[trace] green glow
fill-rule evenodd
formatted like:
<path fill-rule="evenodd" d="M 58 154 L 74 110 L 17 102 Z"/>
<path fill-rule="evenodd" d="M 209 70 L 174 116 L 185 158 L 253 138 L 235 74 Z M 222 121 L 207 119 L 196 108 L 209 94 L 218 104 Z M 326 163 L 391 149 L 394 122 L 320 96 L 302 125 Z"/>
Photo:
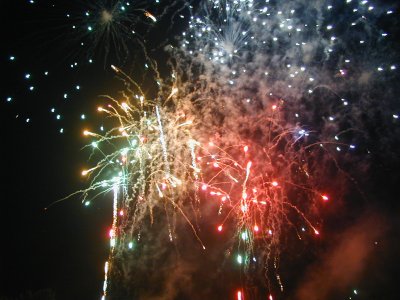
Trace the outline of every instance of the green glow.
<path fill-rule="evenodd" d="M 248 235 L 247 231 L 245 231 L 241 233 L 241 236 L 242 240 L 246 241 L 248 239 Z"/>
<path fill-rule="evenodd" d="M 237 262 L 240 264 L 242 264 L 243 260 L 242 256 L 239 254 L 237 257 Z"/>

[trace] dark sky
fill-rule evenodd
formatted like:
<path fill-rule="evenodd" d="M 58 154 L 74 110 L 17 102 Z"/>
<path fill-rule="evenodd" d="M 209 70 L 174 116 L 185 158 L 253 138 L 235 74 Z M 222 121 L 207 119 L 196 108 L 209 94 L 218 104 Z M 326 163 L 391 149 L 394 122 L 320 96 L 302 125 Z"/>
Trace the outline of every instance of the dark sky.
<path fill-rule="evenodd" d="M 100 199 L 94 209 L 86 210 L 77 197 L 52 207 L 46 212 L 45 207 L 79 189 L 86 183 L 80 179 L 79 173 L 86 160 L 81 148 L 84 144 L 80 133 L 86 122 L 80 119 L 82 114 L 91 113 L 98 96 L 92 88 L 99 85 L 107 89 L 105 79 L 113 80 L 102 64 L 83 68 L 86 75 L 82 77 L 75 72 L 68 70 L 69 54 L 65 49 L 69 48 L 69 41 L 61 42 L 66 36 L 66 25 L 55 31 L 51 26 L 56 26 L 63 22 L 63 7 L 57 7 L 51 12 L 50 1 L 44 1 L 31 5 L 26 1 L 2 1 L 0 5 L 3 41 L 1 48 L 2 82 L 1 87 L 2 100 L 12 94 L 14 105 L 2 101 L 1 111 L 1 126 L 4 130 L 2 152 L 4 156 L 3 170 L 1 177 L 2 200 L 5 205 L 1 212 L 1 223 L 4 230 L 4 245 L 1 252 L 1 278 L 0 295 L 14 298 L 21 294 L 48 289 L 56 293 L 58 299 L 95 299 L 100 298 L 104 263 L 108 255 L 107 229 L 110 222 L 111 207 L 107 203 L 108 198 Z M 76 51 L 74 61 L 85 61 L 85 55 Z M 79 84 L 85 87 L 80 94 L 74 87 Z M 16 55 L 15 64 L 10 64 L 9 55 Z M 24 77 L 27 72 L 33 75 L 29 83 Z M 51 107 L 57 107 L 57 113 L 51 114 Z M 35 91 L 29 92 L 30 84 L 35 85 Z M 55 118 L 59 112 L 62 116 L 60 121 Z M 63 98 L 64 93 L 68 93 L 68 101 Z M 47 69 L 49 73 L 47 79 L 44 73 Z M 63 134 L 58 133 L 61 128 L 65 130 Z M 28 124 L 26 118 L 32 119 Z"/>
<path fill-rule="evenodd" d="M 83 13 L 88 5 L 85 1 L 39 1 L 6 0 L 0 2 L 1 26 L 0 66 L 2 77 L 0 87 L 0 119 L 2 131 L 1 147 L 3 160 L 0 185 L 2 205 L 1 211 L 2 245 L 0 269 L 1 280 L 0 299 L 16 299 L 19 295 L 48 289 L 56 294 L 55 299 L 99 299 L 101 295 L 104 263 L 107 259 L 109 249 L 108 230 L 112 219 L 111 194 L 102 195 L 91 207 L 84 207 L 77 196 L 45 209 L 52 203 L 86 186 L 87 182 L 80 177 L 80 172 L 87 163 L 89 152 L 81 149 L 86 142 L 82 136 L 82 128 L 101 127 L 103 120 L 97 118 L 95 110 L 101 93 L 114 94 L 123 86 L 108 66 L 114 63 L 121 66 L 134 77 L 143 70 L 134 68 L 135 64 L 142 66 L 143 57 L 139 50 L 131 51 L 129 58 L 124 59 L 124 51 L 116 53 L 112 45 L 108 56 L 101 45 L 89 49 L 79 44 L 87 38 L 70 34 L 71 22 L 65 19 L 65 12 L 73 14 Z M 346 276 L 359 294 L 348 288 L 347 299 L 397 299 L 398 291 L 400 241 L 398 242 L 400 213 L 398 190 L 400 179 L 400 152 L 399 123 L 380 121 L 385 112 L 377 113 L 366 120 L 367 134 L 371 139 L 364 143 L 357 157 L 346 165 L 358 184 L 351 180 L 344 199 L 323 213 L 326 234 L 332 238 L 310 244 L 309 251 L 291 244 L 281 252 L 288 257 L 288 265 L 281 268 L 288 279 L 288 291 L 280 299 L 290 299 L 295 294 L 307 295 L 312 290 L 323 299 L 344 299 L 343 294 L 333 295 L 329 282 Z M 149 34 L 147 42 L 154 56 L 163 60 L 162 47 L 155 46 L 160 39 L 164 44 L 168 21 L 163 21 L 157 30 L 148 31 L 149 21 L 140 14 L 136 26 L 138 33 Z M 202 286 L 208 286 L 206 270 L 192 276 Z M 228 275 L 219 284 L 225 286 L 224 290 L 234 287 L 230 279 L 238 280 L 237 276 Z M 183 25 L 176 17 L 176 24 L 167 34 L 179 33 Z M 397 95 L 393 95 L 391 109 L 400 113 Z M 140 50 L 139 43 L 121 38 L 130 47 Z M 233 299 L 233 294 L 228 296 L 215 293 L 214 299 Z M 369 166 L 352 171 L 351 163 Z M 391 28 L 394 38 L 399 35 L 398 28 Z M 204 264 L 212 274 L 212 261 Z M 393 86 L 397 79 L 393 77 L 386 83 Z M 188 265 L 181 265 L 183 272 L 190 272 Z M 385 93 L 385 87 L 378 87 L 376 93 Z M 230 267 L 225 272 L 235 272 L 235 267 Z M 187 260 L 197 259 L 188 255 Z M 70 67 L 77 61 L 79 66 Z M 191 299 L 184 295 L 180 299 Z"/>

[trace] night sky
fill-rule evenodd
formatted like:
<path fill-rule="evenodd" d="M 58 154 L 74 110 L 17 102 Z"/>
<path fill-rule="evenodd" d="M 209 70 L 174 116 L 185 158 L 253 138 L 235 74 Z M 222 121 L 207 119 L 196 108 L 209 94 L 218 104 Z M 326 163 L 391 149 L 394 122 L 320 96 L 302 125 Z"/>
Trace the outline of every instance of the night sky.
<path fill-rule="evenodd" d="M 2 131 L 1 214 L 2 242 L 0 299 L 100 299 L 102 294 L 105 262 L 109 256 L 110 247 L 109 232 L 113 217 L 112 192 L 100 195 L 86 207 L 78 195 L 56 202 L 74 192 L 88 187 L 90 181 L 81 176 L 81 170 L 94 165 L 89 159 L 92 150 L 83 148 L 89 141 L 81 134 L 84 129 L 99 131 L 102 126 L 110 128 L 112 121 L 97 114 L 97 106 L 107 103 L 101 95 L 116 95 L 126 87 L 110 66 L 114 64 L 142 85 L 143 92 L 151 97 L 155 95 L 151 72 L 147 71 L 147 55 L 157 62 L 161 77 L 169 76 L 167 44 L 179 47 L 190 16 L 201 12 L 199 1 L 188 2 L 182 1 L 138 2 L 137 9 L 130 9 L 127 1 L 45 1 L 1 0 L 0 5 L 2 39 L 0 50 L 1 81 L 0 88 L 0 119 Z M 249 281 L 244 280 L 239 267 L 232 262 L 228 238 L 220 239 L 216 229 L 219 221 L 213 219 L 219 206 L 208 205 L 198 223 L 202 239 L 212 250 L 203 251 L 188 225 L 180 220 L 176 222 L 177 242 L 171 243 L 164 231 L 166 219 L 161 210 L 154 212 L 158 218 L 152 227 L 145 227 L 144 233 L 151 232 L 151 228 L 158 233 L 144 235 L 143 246 L 125 262 L 133 271 L 122 281 L 120 273 L 110 280 L 111 299 L 237 299 L 236 290 L 245 289 L 244 299 L 266 299 L 271 292 L 275 299 L 398 299 L 400 271 L 400 207 L 399 202 L 400 164 L 399 75 L 400 69 L 398 16 L 399 8 L 395 1 L 375 2 L 370 1 L 383 16 L 389 9 L 393 19 L 367 17 L 374 25 L 389 33 L 390 42 L 382 46 L 373 39 L 368 50 L 347 48 L 357 63 L 348 68 L 349 76 L 360 78 L 366 68 L 374 69 L 370 84 L 365 84 L 365 90 L 357 90 L 358 86 L 334 81 L 344 72 L 331 71 L 337 66 L 329 66 L 330 60 L 323 61 L 327 70 L 311 74 L 316 78 L 334 78 L 327 83 L 335 92 L 345 94 L 358 108 L 341 114 L 343 120 L 321 132 L 321 138 L 334 137 L 336 129 L 357 128 L 340 147 L 342 157 L 331 155 L 339 162 L 341 171 L 322 170 L 315 175 L 332 174 L 318 181 L 317 186 L 326 188 L 331 195 L 338 195 L 311 219 L 323 228 L 321 236 L 298 240 L 293 232 L 283 237 L 280 252 L 280 274 L 285 288 L 282 293 L 275 275 L 267 286 L 257 267 Z M 115 41 L 103 35 L 94 38 L 88 27 L 93 23 L 85 14 L 114 4 L 120 9 L 124 5 L 129 13 L 121 18 Z M 333 105 L 328 108 L 318 98 L 330 99 L 331 94 L 316 90 L 311 98 L 298 97 L 303 104 L 290 107 L 291 111 L 304 111 L 305 119 L 300 120 L 310 132 L 320 125 L 323 112 L 337 109 Z M 343 6 L 346 1 L 334 0 L 325 5 L 339 6 L 332 20 L 336 19 L 339 39 L 359 39 L 363 32 L 350 32 L 345 24 L 349 16 Z M 272 58 L 270 63 L 276 95 L 267 99 L 290 98 L 292 92 L 283 92 L 280 84 L 290 78 L 278 72 Z M 258 92 L 252 82 L 242 96 L 257 98 Z M 288 42 L 275 50 L 274 54 L 288 52 L 292 45 Z M 240 129 L 256 141 L 257 134 L 247 127 Z M 293 84 L 294 88 L 307 91 L 310 87 L 298 82 Z M 386 69 L 376 71 L 375 62 L 382 62 Z M 226 89 L 219 94 L 213 90 L 210 94 L 227 98 Z M 156 23 L 145 14 L 146 10 L 158 18 Z M 318 70 L 318 62 L 311 62 L 309 70 Z M 237 128 L 227 121 L 221 128 Z M 280 35 L 279 29 L 270 28 L 271 34 Z M 203 46 L 208 42 L 198 41 L 192 47 Z M 253 65 L 254 82 L 260 81 Z M 215 124 L 205 124 L 210 133 Z M 279 1 L 271 1 L 271 6 L 279 6 Z M 245 281 L 250 287 L 240 287 Z M 193 91 L 188 98 L 195 99 Z M 219 76 L 210 71 L 209 76 Z"/>

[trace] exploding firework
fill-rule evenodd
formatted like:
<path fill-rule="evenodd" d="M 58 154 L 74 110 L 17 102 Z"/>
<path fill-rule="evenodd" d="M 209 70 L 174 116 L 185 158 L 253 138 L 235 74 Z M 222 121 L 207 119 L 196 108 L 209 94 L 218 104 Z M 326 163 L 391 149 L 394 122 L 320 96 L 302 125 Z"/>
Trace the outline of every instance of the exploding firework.
<path fill-rule="evenodd" d="M 158 20 L 148 10 L 148 3 L 141 1 L 130 2 L 115 0 L 85 1 L 77 0 L 66 3 L 57 3 L 50 12 L 46 10 L 46 16 L 38 21 L 40 30 L 37 39 L 46 38 L 46 44 L 50 44 L 51 48 L 57 52 L 58 56 L 65 60 L 73 66 L 76 63 L 100 61 L 105 66 L 113 62 L 122 65 L 131 61 L 135 53 L 134 49 L 138 47 L 142 48 L 142 44 L 148 32 L 153 28 L 153 24 Z M 41 5 L 37 5 L 36 9 L 40 12 Z M 157 5 L 152 9 L 157 10 Z M 62 49 L 57 48 L 62 45 Z"/>
<path fill-rule="evenodd" d="M 113 66 L 114 70 L 122 75 L 129 90 L 129 94 L 124 94 L 123 102 L 107 97 L 110 103 L 103 107 L 98 107 L 98 111 L 118 121 L 118 126 L 103 135 L 85 130 L 83 134 L 95 138 L 90 147 L 94 147 L 93 152 L 98 152 L 102 157 L 92 169 L 82 171 L 83 176 L 91 175 L 93 179 L 89 189 L 85 190 L 85 199 L 91 197 L 91 193 L 106 187 L 114 190 L 116 185 L 120 187 L 121 198 L 123 202 L 118 205 L 118 211 L 124 221 L 119 225 L 121 233 L 128 234 L 127 241 L 131 241 L 140 229 L 141 220 L 148 214 L 153 220 L 153 207 L 170 205 L 176 209 L 189 221 L 182 209 L 181 201 L 186 197 L 190 198 L 191 190 L 195 187 L 188 184 L 198 177 L 199 169 L 196 167 L 194 153 L 195 142 L 192 138 L 190 128 L 194 125 L 186 103 L 175 103 L 174 97 L 178 90 L 172 85 L 168 95 L 163 98 L 161 94 L 156 100 L 148 100 L 138 85 L 117 68 Z M 114 172 L 115 176 L 110 180 L 102 180 L 103 174 L 107 174 Z M 169 227 L 169 235 L 171 239 L 173 235 Z M 111 149 L 118 149 L 113 152 L 105 153 Z M 106 150 L 102 150 L 103 145 Z"/>
<path fill-rule="evenodd" d="M 154 63 L 153 68 L 159 90 L 154 100 L 149 100 L 139 86 L 120 70 L 114 67 L 128 85 L 122 101 L 109 97 L 110 103 L 98 110 L 118 121 L 118 125 L 103 136 L 86 130 L 85 135 L 92 137 L 94 150 L 101 158 L 95 166 L 82 174 L 92 176 L 92 183 L 84 193 L 87 198 L 99 191 L 114 190 L 114 216 L 110 233 L 111 253 L 106 269 L 104 297 L 107 293 L 108 273 L 114 262 L 139 239 L 148 219 L 150 224 L 161 218 L 170 241 L 176 242 L 176 219 L 182 219 L 189 225 L 201 248 L 207 250 L 199 229 L 198 217 L 209 216 L 210 206 L 214 213 L 215 232 L 229 237 L 228 255 L 241 266 L 241 271 L 249 278 L 262 274 L 266 276 L 268 295 L 271 300 L 270 274 L 283 291 L 283 285 L 279 272 L 279 259 L 283 237 L 293 233 L 301 241 L 307 236 L 320 236 L 321 225 L 316 211 L 333 196 L 327 192 L 338 188 L 344 174 L 340 167 L 340 154 L 354 151 L 358 121 L 350 118 L 351 114 L 362 114 L 362 106 L 368 85 L 379 82 L 372 73 L 395 70 L 396 66 L 390 61 L 386 67 L 380 67 L 380 59 L 373 56 L 367 64 L 360 66 L 361 56 L 368 52 L 367 45 L 381 43 L 382 50 L 387 48 L 384 38 L 388 35 L 365 18 L 377 21 L 382 14 L 391 15 L 390 11 L 377 10 L 365 2 L 355 4 L 349 1 L 333 5 L 296 1 L 284 4 L 253 1 L 204 1 L 196 15 L 191 16 L 188 29 L 180 39 L 180 48 L 169 47 L 173 70 L 170 82 L 162 81 Z M 348 24 L 334 22 L 338 13 Z M 243 299 L 246 291 L 237 291 L 237 299 Z M 164 217 L 154 210 L 164 210 Z M 360 106 L 351 102 L 358 98 Z M 145 15 L 154 21 L 151 13 Z"/>
<path fill-rule="evenodd" d="M 104 107 L 98 107 L 98 112 L 104 114 L 118 122 L 117 126 L 103 135 L 86 130 L 82 133 L 88 137 L 92 137 L 93 141 L 89 146 L 93 148 L 93 157 L 100 157 L 96 165 L 90 169 L 81 171 L 83 176 L 90 176 L 92 180 L 89 188 L 83 191 L 85 204 L 89 205 L 89 199 L 94 198 L 100 193 L 114 190 L 113 221 L 109 234 L 111 247 L 110 258 L 107 263 L 104 296 L 107 294 L 107 274 L 112 271 L 114 258 L 121 256 L 132 248 L 134 243 L 139 240 L 147 225 L 152 225 L 157 217 L 160 209 L 164 211 L 166 218 L 165 227 L 171 243 L 175 238 L 175 220 L 178 216 L 182 218 L 189 224 L 201 247 L 205 249 L 195 227 L 191 216 L 197 205 L 198 199 L 195 193 L 200 171 L 196 163 L 196 142 L 192 137 L 191 128 L 194 124 L 189 103 L 176 101 L 177 90 L 173 82 L 167 87 L 160 87 L 159 95 L 156 100 L 148 100 L 140 87 L 120 70 L 113 66 L 114 71 L 120 74 L 127 87 L 127 91 L 123 96 L 123 101 L 118 101 L 110 97 L 106 97 L 109 103 Z M 192 210 L 188 212 L 189 207 L 188 203 L 193 203 Z"/>
<path fill-rule="evenodd" d="M 72 18 L 72 30 L 76 30 L 75 37 L 82 45 L 88 48 L 87 55 L 93 56 L 97 53 L 100 57 L 104 57 L 105 62 L 109 60 L 112 53 L 116 56 L 117 61 L 124 62 L 131 53 L 130 48 L 135 44 L 133 43 L 137 38 L 137 34 L 134 29 L 139 22 L 145 22 L 145 4 L 138 2 L 132 3 L 120 1 L 96 1 L 91 3 L 85 3 L 87 8 L 82 16 L 73 14 L 68 14 L 68 18 Z"/>

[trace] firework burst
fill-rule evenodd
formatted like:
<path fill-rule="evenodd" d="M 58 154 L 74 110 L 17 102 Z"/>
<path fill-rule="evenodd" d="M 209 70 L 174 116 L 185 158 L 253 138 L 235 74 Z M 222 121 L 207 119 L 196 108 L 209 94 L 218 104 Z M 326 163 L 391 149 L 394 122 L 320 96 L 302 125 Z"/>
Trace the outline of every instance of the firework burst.
<path fill-rule="evenodd" d="M 332 198 L 331 191 L 340 184 L 345 173 L 341 170 L 338 155 L 344 152 L 349 153 L 355 149 L 354 140 L 358 123 L 350 118 L 351 114 L 362 112 L 362 105 L 352 104 L 348 97 L 354 97 L 354 91 L 366 89 L 367 84 L 377 81 L 370 76 L 380 59 L 373 59 L 364 67 L 358 67 L 360 47 L 385 37 L 386 33 L 362 19 L 366 13 L 373 20 L 383 13 L 363 3 L 355 5 L 348 0 L 334 8 L 316 1 L 311 3 L 296 1 L 285 4 L 253 1 L 206 1 L 201 7 L 198 14 L 191 16 L 188 29 L 180 39 L 180 48 L 169 47 L 173 72 L 169 83 L 162 81 L 154 63 L 153 67 L 159 92 L 153 100 L 148 100 L 141 88 L 120 70 L 114 67 L 128 85 L 122 101 L 108 97 L 110 103 L 98 110 L 118 121 L 118 125 L 103 136 L 86 131 L 94 139 L 95 150 L 103 155 L 95 167 L 84 171 L 84 175 L 92 174 L 92 185 L 84 192 L 86 196 L 100 188 L 115 189 L 114 219 L 110 235 L 112 248 L 109 264 L 121 252 L 132 247 L 133 241 L 139 240 L 142 228 L 147 219 L 153 224 L 155 217 L 154 209 L 161 208 L 165 211 L 169 240 L 173 242 L 176 236 L 175 221 L 179 217 L 189 224 L 194 235 L 202 248 L 206 248 L 199 231 L 197 220 L 210 207 L 215 208 L 215 231 L 223 235 L 230 235 L 229 254 L 239 265 L 248 278 L 265 274 L 269 293 L 271 289 L 269 275 L 273 273 L 281 291 L 284 286 L 279 274 L 279 258 L 284 237 L 294 232 L 297 239 L 320 235 L 322 225 L 318 217 L 319 207 Z M 332 11 L 341 12 L 346 20 L 356 20 L 346 26 L 334 22 Z M 350 35 L 348 29 L 357 24 L 365 30 Z M 109 169 L 116 174 L 112 179 L 102 179 Z M 100 151 L 100 144 L 115 151 Z M 238 300 L 244 297 L 245 291 L 237 293 Z M 388 70 L 396 70 L 394 63 Z"/>

